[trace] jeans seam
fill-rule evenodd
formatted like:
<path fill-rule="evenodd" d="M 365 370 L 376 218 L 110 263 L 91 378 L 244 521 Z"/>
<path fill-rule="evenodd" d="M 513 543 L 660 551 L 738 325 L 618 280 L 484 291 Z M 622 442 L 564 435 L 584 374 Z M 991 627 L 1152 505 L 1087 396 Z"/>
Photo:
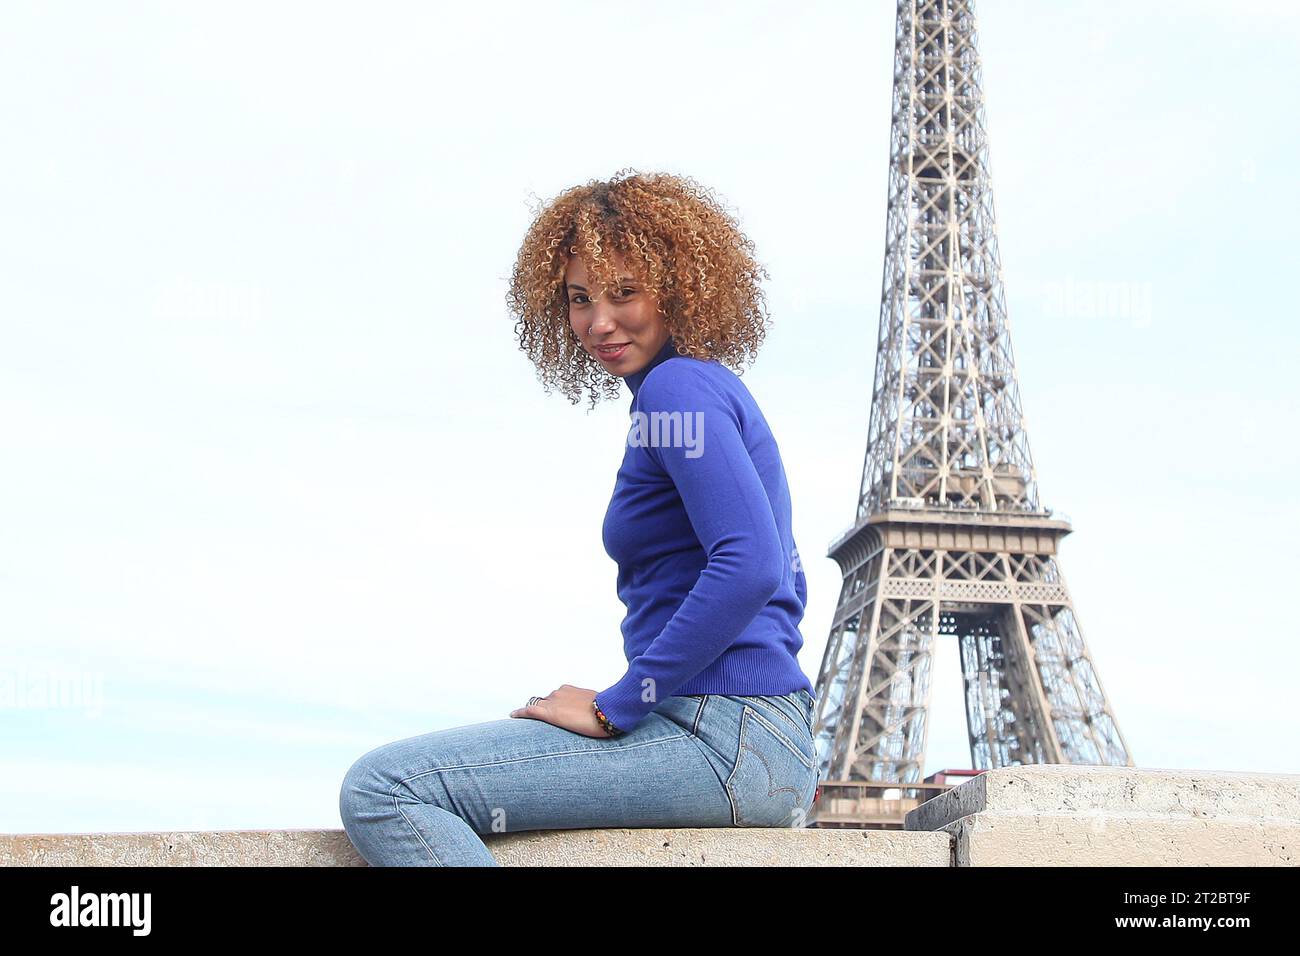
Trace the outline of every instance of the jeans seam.
<path fill-rule="evenodd" d="M 798 709 L 799 715 L 798 722 L 788 714 L 775 705 L 771 704 L 762 707 L 760 712 L 764 714 L 768 714 L 772 711 L 777 712 L 782 718 L 790 723 L 790 724 L 811 735 L 810 721 L 804 717 L 803 703 L 790 703 Z M 788 695 L 780 695 L 785 699 L 789 700 Z"/>
<path fill-rule="evenodd" d="M 404 784 L 404 781 L 393 786 L 390 790 L 396 812 L 400 815 L 435 862 L 440 866 L 446 866 L 425 840 L 419 830 L 403 810 L 397 796 L 397 789 Z"/>
<path fill-rule="evenodd" d="M 809 712 L 815 711 L 816 701 L 815 696 L 806 691 L 801 689 L 786 696 L 802 709 Z"/>
<path fill-rule="evenodd" d="M 736 754 L 729 773 L 723 783 L 724 790 L 732 811 L 732 823 L 736 826 L 741 826 L 741 816 L 732 785 L 744 756 L 746 721 L 751 708 L 742 704 L 741 715 L 738 728 Z"/>
<path fill-rule="evenodd" d="M 809 701 L 805 700 L 804 691 L 800 690 L 784 696 L 793 704 L 809 733 L 811 734 L 813 721 L 812 714 L 813 704 Z"/>
<path fill-rule="evenodd" d="M 531 754 L 519 757 L 491 760 L 475 763 L 466 763 L 442 767 L 437 767 L 415 773 L 399 781 L 395 787 L 407 784 L 411 780 L 430 774 L 448 771 L 500 766 L 505 764 L 557 757 L 598 753 L 605 748 L 592 748 L 584 750 L 568 750 L 537 754 Z M 649 746 L 688 736 L 685 732 L 638 743 L 624 745 L 620 749 L 626 750 Z"/>

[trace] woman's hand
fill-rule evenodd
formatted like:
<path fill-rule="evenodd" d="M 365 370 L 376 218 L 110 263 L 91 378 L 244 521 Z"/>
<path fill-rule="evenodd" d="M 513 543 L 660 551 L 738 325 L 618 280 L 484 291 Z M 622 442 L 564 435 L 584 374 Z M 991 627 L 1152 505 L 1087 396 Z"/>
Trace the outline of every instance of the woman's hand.
<path fill-rule="evenodd" d="M 564 684 L 536 703 L 511 711 L 509 716 L 538 719 L 577 733 L 592 737 L 608 738 L 609 736 L 597 718 L 592 705 L 598 691 Z"/>

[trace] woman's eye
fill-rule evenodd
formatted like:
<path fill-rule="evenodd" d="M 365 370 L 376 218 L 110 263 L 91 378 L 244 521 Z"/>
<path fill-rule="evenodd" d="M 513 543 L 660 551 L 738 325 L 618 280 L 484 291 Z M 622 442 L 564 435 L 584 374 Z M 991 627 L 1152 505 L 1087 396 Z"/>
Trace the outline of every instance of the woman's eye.
<path fill-rule="evenodd" d="M 587 294 L 579 293 L 574 295 L 570 301 L 570 305 L 582 304 L 586 304 Z M 632 288 L 625 288 L 620 290 L 618 295 L 613 298 L 620 299 L 629 297 L 638 291 Z"/>

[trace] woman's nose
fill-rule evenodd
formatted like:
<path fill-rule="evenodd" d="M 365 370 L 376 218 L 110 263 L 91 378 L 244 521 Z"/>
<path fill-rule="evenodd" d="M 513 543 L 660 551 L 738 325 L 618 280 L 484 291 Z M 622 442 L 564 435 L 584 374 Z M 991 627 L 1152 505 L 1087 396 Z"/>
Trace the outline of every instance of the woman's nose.
<path fill-rule="evenodd" d="M 615 328 L 612 305 L 605 301 L 606 297 L 602 296 L 593 302 L 593 317 L 591 328 L 593 334 L 603 334 L 607 333 Z"/>

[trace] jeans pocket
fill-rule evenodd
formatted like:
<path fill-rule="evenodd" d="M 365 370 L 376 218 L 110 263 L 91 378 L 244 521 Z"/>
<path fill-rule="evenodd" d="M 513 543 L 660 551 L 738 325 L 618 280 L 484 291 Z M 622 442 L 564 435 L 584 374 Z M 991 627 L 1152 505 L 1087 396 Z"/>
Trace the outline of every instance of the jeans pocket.
<path fill-rule="evenodd" d="M 745 705 L 742 712 L 736 763 L 726 782 L 726 789 L 732 804 L 733 822 L 736 826 L 779 827 L 803 827 L 813 802 L 818 776 L 809 738 L 794 734 L 765 717 L 753 707 Z"/>

